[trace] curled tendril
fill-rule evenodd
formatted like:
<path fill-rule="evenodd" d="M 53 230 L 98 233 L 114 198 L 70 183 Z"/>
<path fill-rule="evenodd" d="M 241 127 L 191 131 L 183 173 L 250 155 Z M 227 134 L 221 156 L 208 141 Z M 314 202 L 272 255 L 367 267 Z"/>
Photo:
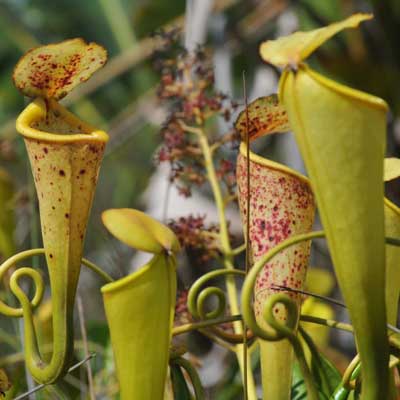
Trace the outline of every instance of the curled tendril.
<path fill-rule="evenodd" d="M 242 299 L 243 317 L 246 324 L 256 336 L 262 339 L 272 341 L 280 340 L 293 334 L 293 329 L 297 323 L 297 309 L 292 305 L 292 301 L 286 296 L 279 293 L 270 297 L 267 302 L 263 311 L 263 316 L 267 318 L 267 321 L 273 329 L 267 330 L 260 326 L 257 322 L 254 314 L 252 305 L 253 295 L 253 291 L 257 277 L 262 268 L 278 254 L 286 248 L 301 242 L 316 238 L 320 238 L 324 237 L 324 231 L 319 231 L 299 235 L 292 237 L 282 242 L 273 248 L 257 261 L 250 270 L 244 282 L 242 293 Z M 288 313 L 286 325 L 284 325 L 275 320 L 272 312 L 273 308 L 277 302 L 286 306 Z M 293 321 L 294 316 L 296 322 L 292 329 Z M 293 309 L 296 309 L 294 314 Z"/>
<path fill-rule="evenodd" d="M 236 275 L 244 277 L 246 274 L 244 271 L 235 269 L 219 269 L 221 270 L 212 271 L 199 278 L 191 287 L 188 294 L 188 300 L 187 302 L 188 308 L 193 317 L 197 319 L 208 320 L 222 317 L 226 307 L 226 295 L 224 291 L 217 287 L 212 287 L 202 288 L 208 281 L 219 276 Z M 241 343 L 245 340 L 242 334 L 232 334 L 215 327 L 208 328 L 217 336 L 232 344 Z M 214 309 L 210 311 L 206 312 L 206 301 L 212 297 L 216 298 L 217 303 Z M 250 333 L 247 333 L 247 340 L 250 340 L 254 336 Z"/>
<path fill-rule="evenodd" d="M 316 231 L 291 237 L 277 245 L 259 259 L 253 266 L 246 277 L 243 285 L 242 296 L 243 318 L 247 326 L 251 329 L 255 336 L 265 340 L 276 341 L 288 336 L 289 332 L 285 326 L 277 322 L 275 325 L 274 319 L 266 320 L 275 330 L 275 332 L 268 331 L 260 326 L 257 322 L 254 314 L 252 305 L 253 291 L 257 277 L 263 267 L 275 257 L 279 253 L 285 249 L 301 242 L 325 237 L 324 231 Z M 291 322 L 290 319 L 290 303 L 276 296 L 272 296 L 267 303 L 266 308 L 272 307 L 270 310 L 264 310 L 263 316 L 270 318 L 272 314 L 272 308 L 278 299 L 288 308 L 289 314 L 287 323 Z M 400 247 L 400 239 L 386 236 L 385 240 L 387 245 L 397 246 Z"/>
<path fill-rule="evenodd" d="M 242 291 L 242 300 L 243 318 L 247 326 L 251 329 L 255 336 L 268 341 L 277 341 L 285 338 L 289 340 L 294 350 L 307 388 L 308 398 L 311 400 L 318 400 L 318 394 L 310 371 L 306 362 L 303 349 L 296 333 L 296 328 L 298 320 L 298 312 L 296 303 L 283 293 L 272 294 L 267 300 L 262 311 L 264 319 L 268 324 L 270 329 L 265 329 L 257 323 L 252 307 L 253 291 L 257 277 L 262 268 L 278 254 L 285 249 L 298 243 L 316 238 L 324 237 L 324 231 L 319 231 L 298 235 L 290 238 L 282 242 L 273 248 L 259 259 L 253 266 L 245 279 Z M 278 303 L 285 306 L 287 313 L 285 323 L 279 322 L 275 317 L 273 312 L 274 308 Z"/>
<path fill-rule="evenodd" d="M 30 313 L 39 305 L 43 297 L 44 291 L 44 285 L 42 277 L 39 272 L 31 268 L 25 267 L 21 267 L 12 272 L 10 279 L 10 290 L 17 298 L 23 307 L 11 307 L 0 300 L 0 313 L 9 317 L 22 317 L 24 305 L 28 308 Z M 25 259 L 46 253 L 42 247 L 21 252 L 9 258 L 0 265 L 0 281 L 2 281 L 6 273 L 19 262 Z M 31 300 L 29 300 L 19 284 L 19 279 L 28 277 L 34 282 L 34 294 Z M 109 282 L 114 281 L 111 277 L 94 264 L 86 259 L 82 259 L 82 264 L 95 272 L 105 280 Z"/>

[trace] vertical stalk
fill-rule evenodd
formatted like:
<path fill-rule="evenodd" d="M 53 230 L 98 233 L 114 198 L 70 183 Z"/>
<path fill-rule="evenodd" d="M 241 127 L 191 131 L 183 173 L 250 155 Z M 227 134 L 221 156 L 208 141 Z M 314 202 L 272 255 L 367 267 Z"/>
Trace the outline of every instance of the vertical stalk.
<path fill-rule="evenodd" d="M 197 133 L 199 142 L 204 156 L 205 166 L 209 182 L 211 186 L 218 213 L 220 229 L 220 239 L 223 256 L 224 267 L 228 269 L 234 269 L 232 251 L 229 236 L 228 227 L 225 214 L 225 205 L 216 174 L 211 150 L 206 136 L 202 129 L 196 129 L 195 133 Z M 248 396 L 249 400 L 257 400 L 254 378 L 250 367 L 245 372 L 244 363 L 244 344 L 236 344 L 235 350 L 242 376 L 243 381 L 246 372 Z M 236 315 L 240 313 L 236 283 L 233 276 L 226 276 L 226 286 L 228 299 L 232 314 Z M 234 332 L 237 334 L 243 334 L 243 328 L 241 320 L 233 322 Z M 247 365 L 251 365 L 248 354 L 246 354 L 247 361 Z M 190 131 L 194 132 L 192 128 Z"/>

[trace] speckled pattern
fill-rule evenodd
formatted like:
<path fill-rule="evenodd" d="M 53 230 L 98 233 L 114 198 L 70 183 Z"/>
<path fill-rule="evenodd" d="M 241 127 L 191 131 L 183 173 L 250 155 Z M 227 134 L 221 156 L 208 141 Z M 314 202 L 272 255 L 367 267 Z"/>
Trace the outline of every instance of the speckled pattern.
<path fill-rule="evenodd" d="M 53 44 L 46 45 L 29 50 L 19 61 L 15 68 L 13 76 L 14 82 L 17 88 L 26 96 L 59 99 L 63 97 L 79 84 L 88 80 L 95 71 L 103 66 L 107 59 L 107 52 L 103 47 L 95 43 L 85 43 L 84 39 L 77 38 Z"/>
<path fill-rule="evenodd" d="M 279 243 L 291 236 L 311 231 L 314 219 L 315 205 L 313 194 L 307 181 L 289 173 L 250 160 L 250 238 L 253 260 L 256 261 L 264 254 Z M 265 265 L 256 282 L 254 294 L 255 298 L 255 315 L 260 324 L 266 326 L 261 317 L 262 306 L 268 296 L 277 290 L 270 289 L 270 285 L 280 285 L 299 289 L 303 288 L 310 251 L 310 243 L 301 243 L 291 247 L 280 253 L 269 263 Z M 237 175 L 239 202 L 244 228 L 246 231 L 247 188 L 246 157 L 239 153 L 237 168 Z M 283 306 L 277 305 L 275 311 L 276 317 L 283 320 L 286 318 Z M 293 293 L 287 293 L 293 298 L 300 303 L 300 296 Z"/>
<path fill-rule="evenodd" d="M 79 273 L 84 239 L 87 221 L 96 185 L 99 169 L 105 146 L 104 142 L 90 141 L 78 141 L 74 143 L 52 143 L 25 138 L 25 142 L 28 152 L 34 177 L 39 204 L 43 239 L 50 275 L 54 269 L 66 268 L 65 263 L 67 263 L 69 269 L 68 274 L 75 286 Z"/>

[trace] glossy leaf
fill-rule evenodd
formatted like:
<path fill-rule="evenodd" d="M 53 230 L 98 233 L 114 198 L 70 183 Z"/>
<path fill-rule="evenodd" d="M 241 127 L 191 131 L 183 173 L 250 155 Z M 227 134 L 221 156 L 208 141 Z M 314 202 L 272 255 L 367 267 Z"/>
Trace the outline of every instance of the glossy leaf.
<path fill-rule="evenodd" d="M 42 46 L 28 51 L 19 61 L 14 70 L 13 79 L 16 86 L 25 96 L 32 97 L 52 98 L 57 100 L 62 98 L 68 94 L 72 89 L 81 83 L 88 80 L 92 74 L 104 65 L 107 59 L 107 52 L 103 47 L 95 43 L 86 43 L 82 38 L 75 38 L 58 43 Z"/>
<path fill-rule="evenodd" d="M 154 255 L 150 262 L 131 275 L 102 287 L 102 291 L 106 314 L 109 326 L 117 373 L 120 386 L 120 395 L 122 400 L 141 400 L 145 399 L 162 400 L 164 393 L 175 304 L 176 290 L 176 266 L 174 257 L 164 254 Z"/>
<path fill-rule="evenodd" d="M 247 110 L 243 110 L 239 115 L 235 123 L 235 128 L 239 133 L 243 141 L 247 141 L 247 124 L 248 128 L 249 140 L 252 141 L 259 137 L 269 134 L 281 132 L 286 132 L 290 130 L 290 128 L 286 111 L 283 105 L 279 103 L 278 95 L 273 94 L 265 97 L 261 97 L 250 103 Z"/>
<path fill-rule="evenodd" d="M 260 53 L 263 60 L 278 67 L 284 68 L 288 66 L 296 67 L 298 65 L 319 47 L 337 33 L 345 29 L 357 27 L 361 22 L 373 18 L 372 14 L 364 14 L 360 13 L 353 15 L 342 21 L 331 24 L 325 27 L 305 32 L 296 32 L 288 36 L 279 38 L 275 40 L 270 40 L 263 43 L 260 48 Z"/>
<path fill-rule="evenodd" d="M 352 320 L 363 367 L 364 399 L 386 398 L 388 378 L 388 346 L 386 332 L 385 299 L 384 293 L 385 277 L 385 259 L 383 197 L 383 162 L 386 134 L 386 103 L 380 99 L 333 82 L 302 65 L 297 72 L 285 71 L 280 80 L 280 97 L 285 106 L 311 180 L 334 264 L 336 275 Z"/>
<path fill-rule="evenodd" d="M 124 243 L 136 249 L 155 254 L 159 254 L 166 251 L 171 251 L 175 253 L 179 251 L 179 243 L 174 233 L 167 227 L 151 217 L 140 211 L 132 209 L 111 209 L 103 212 L 102 217 L 103 222 L 107 229 L 117 238 Z"/>

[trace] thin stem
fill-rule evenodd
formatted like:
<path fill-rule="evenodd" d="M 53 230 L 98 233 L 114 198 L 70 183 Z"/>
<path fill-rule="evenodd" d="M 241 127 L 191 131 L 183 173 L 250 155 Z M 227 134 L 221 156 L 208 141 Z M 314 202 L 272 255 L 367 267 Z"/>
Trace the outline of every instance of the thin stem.
<path fill-rule="evenodd" d="M 227 350 L 231 352 L 236 353 L 236 351 L 235 346 L 228 343 L 222 339 L 218 336 L 213 334 L 206 329 L 200 328 L 199 331 L 201 334 L 205 336 L 211 340 L 215 343 L 219 345 Z"/>
<path fill-rule="evenodd" d="M 240 321 L 241 319 L 241 315 L 232 315 L 232 316 L 224 318 L 214 319 L 190 323 L 179 326 L 174 328 L 171 335 L 175 336 L 195 330 L 225 323 L 230 322 L 236 321 Z"/>
<path fill-rule="evenodd" d="M 84 345 L 84 349 L 85 357 L 89 357 L 89 352 L 87 334 L 85 323 L 85 319 L 84 314 L 82 300 L 79 294 L 77 297 L 77 307 L 81 333 L 82 339 Z M 88 381 L 89 393 L 91 400 L 95 400 L 94 384 L 92 370 L 90 362 L 89 361 L 86 365 Z"/>
<path fill-rule="evenodd" d="M 22 400 L 27 398 L 32 394 L 42 389 L 48 385 L 42 384 L 39 385 L 15 398 L 13 399 L 16 400 Z M 95 357 L 95 354 L 90 354 L 90 355 L 70 368 L 67 373 L 69 373 L 73 372 L 75 370 L 94 357 Z"/>
<path fill-rule="evenodd" d="M 251 197 L 250 166 L 250 149 L 249 126 L 248 97 L 247 96 L 246 86 L 245 71 L 243 71 L 243 87 L 245 103 L 246 121 L 246 169 L 247 174 L 246 181 L 247 192 L 246 205 L 247 212 L 246 215 L 246 231 L 245 240 L 246 248 L 245 267 L 245 271 L 247 275 L 250 267 L 250 255 L 251 251 L 250 234 L 250 211 Z M 248 358 L 247 353 L 247 336 L 245 333 L 244 338 L 244 355 L 243 353 L 244 362 L 245 377 L 244 384 L 244 396 L 245 400 L 247 400 L 247 362 Z M 246 333 L 246 326 L 243 320 L 243 329 Z"/>
<path fill-rule="evenodd" d="M 201 128 L 187 126 L 186 124 L 181 123 L 182 128 L 188 132 L 196 134 L 203 154 L 207 175 L 213 194 L 218 213 L 220 232 L 220 237 L 221 249 L 224 255 L 223 261 L 225 269 L 234 269 L 232 251 L 229 235 L 228 226 L 225 214 L 225 203 L 217 177 L 213 161 L 212 154 L 208 140 L 204 132 Z M 254 378 L 251 370 L 247 371 L 247 375 L 245 379 L 246 372 L 243 363 L 243 357 L 244 347 L 242 343 L 236 346 L 236 352 L 242 375 L 243 381 L 248 380 L 249 392 L 249 398 L 253 399 L 257 398 L 255 389 Z M 233 276 L 226 276 L 226 283 L 227 293 L 232 314 L 240 314 L 240 309 L 238 300 L 236 283 Z M 243 327 L 241 321 L 235 321 L 233 324 L 235 334 L 243 334 Z"/>
<path fill-rule="evenodd" d="M 231 256 L 235 256 L 240 254 L 244 251 L 246 250 L 246 243 L 243 243 L 243 244 L 233 249 L 232 250 L 230 254 Z"/>
<path fill-rule="evenodd" d="M 351 324 L 335 321 L 337 320 L 327 319 L 321 318 L 308 315 L 303 315 L 303 314 L 300 316 L 300 320 L 304 322 L 312 323 L 322 325 L 333 328 L 345 331 L 352 333 L 354 332 L 354 330 Z"/>

